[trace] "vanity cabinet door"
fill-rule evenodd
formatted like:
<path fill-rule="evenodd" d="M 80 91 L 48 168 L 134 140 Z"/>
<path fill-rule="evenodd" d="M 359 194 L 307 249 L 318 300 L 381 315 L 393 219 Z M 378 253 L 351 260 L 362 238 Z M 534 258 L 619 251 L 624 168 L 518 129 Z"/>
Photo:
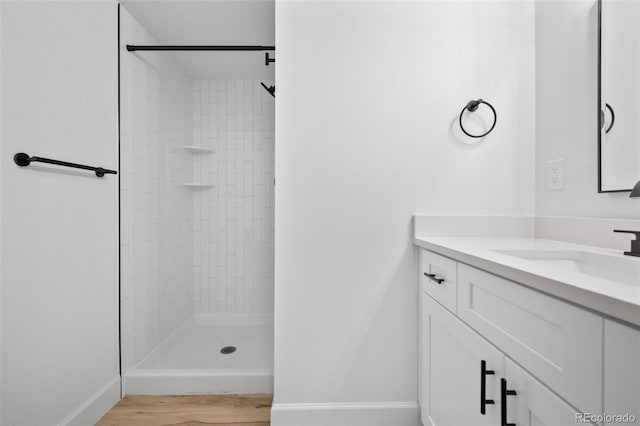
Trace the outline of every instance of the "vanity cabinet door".
<path fill-rule="evenodd" d="M 520 426 L 573 426 L 583 423 L 577 421 L 577 410 L 573 408 L 508 358 L 505 358 L 505 378 L 506 390 L 515 391 L 515 395 L 500 395 L 499 399 L 506 408 L 506 422 Z M 584 424 L 593 424 L 588 422 Z"/>
<path fill-rule="evenodd" d="M 499 382 L 503 374 L 504 356 L 497 350 L 428 295 L 422 292 L 421 333 L 421 418 L 424 426 L 458 426 L 463 425 L 484 426 L 499 426 Z M 485 399 L 495 402 L 485 404 L 485 414 L 481 414 L 481 374 L 482 360 L 486 363 L 485 370 L 492 370 L 494 374 L 484 374 Z"/>
<path fill-rule="evenodd" d="M 605 323 L 604 370 L 604 411 L 607 415 L 634 416 L 636 421 L 640 421 L 640 330 L 606 319 Z M 605 425 L 615 425 L 615 418 L 611 418 L 611 422 L 605 423 Z"/>

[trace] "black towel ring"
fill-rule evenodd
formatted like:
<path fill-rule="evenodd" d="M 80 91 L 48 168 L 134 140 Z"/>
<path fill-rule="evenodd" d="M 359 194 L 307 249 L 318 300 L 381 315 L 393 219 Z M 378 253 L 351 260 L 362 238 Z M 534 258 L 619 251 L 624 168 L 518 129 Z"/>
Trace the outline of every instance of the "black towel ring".
<path fill-rule="evenodd" d="M 481 138 L 489 134 L 495 128 L 497 121 L 497 115 L 496 111 L 492 105 L 482 99 L 469 101 L 465 107 L 461 110 L 459 117 L 459 124 L 463 132 L 468 136 L 474 138 Z M 471 112 L 475 112 L 478 108 L 480 104 L 484 104 L 488 106 L 492 111 L 494 116 L 494 120 L 493 124 L 489 130 L 485 133 L 481 135 L 474 135 L 467 132 L 463 125 L 462 120 L 463 113 L 467 110 Z"/>

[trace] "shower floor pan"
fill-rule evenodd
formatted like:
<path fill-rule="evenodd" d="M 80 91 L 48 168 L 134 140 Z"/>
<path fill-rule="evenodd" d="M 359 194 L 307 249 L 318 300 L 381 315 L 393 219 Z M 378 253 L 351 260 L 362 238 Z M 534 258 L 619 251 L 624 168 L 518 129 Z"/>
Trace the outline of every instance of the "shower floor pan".
<path fill-rule="evenodd" d="M 227 325 L 223 326 L 199 325 L 192 324 L 179 332 L 160 345 L 134 369 L 124 375 L 124 393 L 130 395 L 182 395 L 238 393 L 273 393 L 273 325 Z M 230 346 L 237 348 L 233 353 L 223 354 L 223 349 Z"/>

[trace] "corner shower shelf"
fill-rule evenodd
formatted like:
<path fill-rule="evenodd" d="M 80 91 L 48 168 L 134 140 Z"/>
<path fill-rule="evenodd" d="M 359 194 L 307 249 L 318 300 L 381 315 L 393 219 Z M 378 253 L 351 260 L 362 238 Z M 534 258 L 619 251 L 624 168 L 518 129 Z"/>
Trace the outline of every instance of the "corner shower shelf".
<path fill-rule="evenodd" d="M 198 146 L 193 146 L 185 145 L 187 146 L 183 146 L 183 148 L 189 151 L 196 153 L 212 153 L 216 152 L 212 149 Z"/>
<path fill-rule="evenodd" d="M 213 184 L 197 183 L 184 183 L 185 188 L 186 187 L 199 188 L 211 188 L 215 186 Z"/>

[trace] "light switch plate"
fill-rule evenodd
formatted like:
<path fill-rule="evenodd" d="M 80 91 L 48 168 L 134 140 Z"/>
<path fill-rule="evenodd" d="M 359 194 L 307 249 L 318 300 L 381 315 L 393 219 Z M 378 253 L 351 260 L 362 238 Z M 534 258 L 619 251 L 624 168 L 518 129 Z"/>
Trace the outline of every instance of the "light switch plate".
<path fill-rule="evenodd" d="M 564 159 L 558 159 L 556 160 L 551 160 L 547 162 L 547 190 L 559 190 L 564 188 Z"/>

